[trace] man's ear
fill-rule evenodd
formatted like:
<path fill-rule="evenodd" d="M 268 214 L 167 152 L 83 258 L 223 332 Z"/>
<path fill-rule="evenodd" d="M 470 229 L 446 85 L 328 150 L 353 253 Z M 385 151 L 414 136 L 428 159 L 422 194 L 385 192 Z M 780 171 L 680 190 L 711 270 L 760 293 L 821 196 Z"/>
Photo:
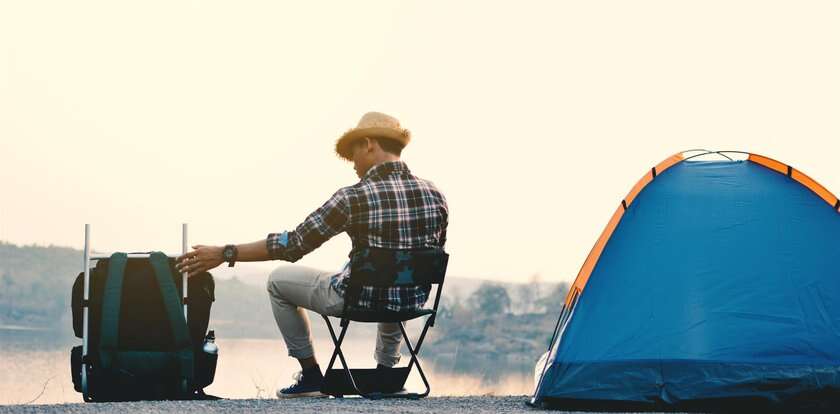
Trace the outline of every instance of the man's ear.
<path fill-rule="evenodd" d="M 364 140 L 364 144 L 365 152 L 369 153 L 374 151 L 374 145 L 377 143 L 372 138 L 368 137 L 364 137 L 363 140 Z"/>

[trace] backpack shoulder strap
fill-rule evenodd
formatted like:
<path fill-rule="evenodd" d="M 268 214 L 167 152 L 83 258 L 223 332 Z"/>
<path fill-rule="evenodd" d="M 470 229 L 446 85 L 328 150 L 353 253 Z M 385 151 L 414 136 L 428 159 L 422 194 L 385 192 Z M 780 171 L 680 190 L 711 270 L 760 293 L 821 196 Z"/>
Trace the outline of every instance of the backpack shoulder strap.
<path fill-rule="evenodd" d="M 122 290 L 125 269 L 127 262 L 127 255 L 124 253 L 115 253 L 111 255 L 108 264 L 108 270 L 106 282 L 103 294 L 103 300 L 101 314 L 100 345 L 100 357 L 103 368 L 108 369 L 113 365 L 114 357 L 117 348 L 121 303 Z"/>
<path fill-rule="evenodd" d="M 194 355 L 186 321 L 181 309 L 181 301 L 172 274 L 168 257 L 161 252 L 152 252 L 149 259 L 159 286 L 168 319 L 170 323 L 175 343 L 175 348 L 179 358 L 182 377 L 192 382 L 194 370 Z"/>

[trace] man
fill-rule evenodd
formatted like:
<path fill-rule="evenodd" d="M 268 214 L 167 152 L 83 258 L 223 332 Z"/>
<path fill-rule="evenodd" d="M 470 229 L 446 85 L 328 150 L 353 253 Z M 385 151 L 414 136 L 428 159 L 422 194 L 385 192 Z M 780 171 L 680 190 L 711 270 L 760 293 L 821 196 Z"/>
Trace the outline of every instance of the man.
<path fill-rule="evenodd" d="M 336 142 L 335 151 L 341 158 L 352 162 L 360 180 L 357 184 L 339 189 L 328 201 L 312 213 L 293 231 L 269 234 L 266 239 L 247 244 L 219 246 L 194 246 L 194 250 L 178 258 L 178 269 L 192 275 L 212 269 L 226 261 L 232 266 L 235 261 L 261 261 L 277 259 L 294 262 L 337 234 L 345 232 L 351 237 L 353 248 L 368 247 L 403 249 L 443 247 L 446 241 L 448 209 L 444 196 L 432 183 L 414 176 L 400 158 L 402 150 L 410 141 L 410 134 L 394 117 L 371 111 L 363 116 L 356 127 L 348 131 Z M 339 316 L 343 309 L 350 263 L 337 273 L 300 266 L 284 266 L 273 271 L 268 278 L 267 287 L 274 315 L 291 357 L 298 359 L 302 369 L 293 385 L 277 390 L 278 398 L 321 395 L 320 388 L 323 376 L 314 355 L 306 309 L 332 316 Z M 397 311 L 413 310 L 423 307 L 428 297 L 428 290 L 421 287 L 369 288 L 362 289 L 358 305 L 364 306 L 375 301 L 385 301 L 387 309 Z M 397 323 L 380 323 L 374 356 L 379 367 L 392 367 L 399 361 L 400 331 Z"/>

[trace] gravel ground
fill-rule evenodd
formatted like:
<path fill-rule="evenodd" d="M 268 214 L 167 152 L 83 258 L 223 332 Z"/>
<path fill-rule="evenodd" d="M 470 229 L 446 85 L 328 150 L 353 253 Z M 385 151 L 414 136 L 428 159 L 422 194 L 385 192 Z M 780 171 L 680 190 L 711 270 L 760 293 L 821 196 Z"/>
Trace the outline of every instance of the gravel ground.
<path fill-rule="evenodd" d="M 168 401 L 116 403 L 68 404 L 44 405 L 20 405 L 0 406 L 0 413 L 109 413 L 113 412 L 128 413 L 269 413 L 357 413 L 361 414 L 384 413 L 416 413 L 420 414 L 441 413 L 531 413 L 540 412 L 553 413 L 557 411 L 545 411 L 533 409 L 525 405 L 528 396 L 512 396 L 500 397 L 477 396 L 473 397 L 435 397 L 418 400 L 380 400 L 374 401 L 355 398 L 340 399 L 306 398 L 291 400 L 264 399 L 205 401 Z"/>

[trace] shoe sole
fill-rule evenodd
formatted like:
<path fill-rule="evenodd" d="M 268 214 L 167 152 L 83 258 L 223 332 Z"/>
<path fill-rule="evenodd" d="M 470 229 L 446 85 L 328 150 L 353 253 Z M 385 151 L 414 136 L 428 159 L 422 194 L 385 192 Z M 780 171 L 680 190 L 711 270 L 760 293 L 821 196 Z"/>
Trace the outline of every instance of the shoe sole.
<path fill-rule="evenodd" d="M 288 394 L 276 393 L 277 398 L 280 399 L 300 398 L 305 397 L 314 397 L 319 398 L 328 397 L 328 395 L 324 394 L 319 391 L 314 391 L 312 392 L 304 392 L 300 393 Z"/>

